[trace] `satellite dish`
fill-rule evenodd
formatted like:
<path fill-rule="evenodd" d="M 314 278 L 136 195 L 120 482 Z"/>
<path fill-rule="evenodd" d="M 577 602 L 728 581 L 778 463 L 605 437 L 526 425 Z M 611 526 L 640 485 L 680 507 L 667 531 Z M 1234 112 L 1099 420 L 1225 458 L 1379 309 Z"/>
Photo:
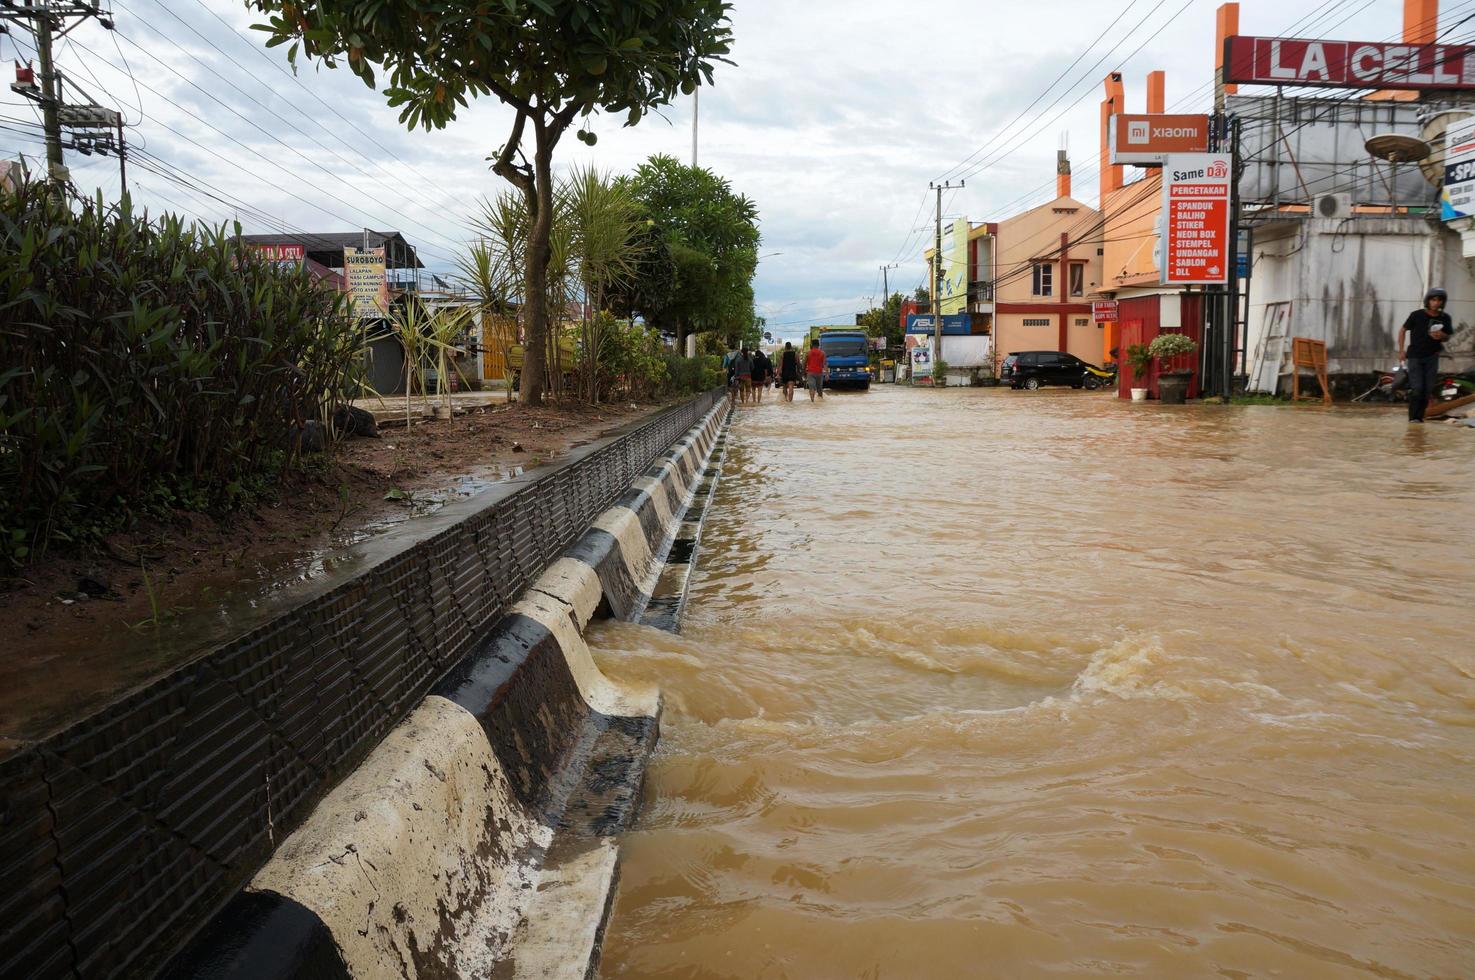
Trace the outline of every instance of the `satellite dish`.
<path fill-rule="evenodd" d="M 1394 163 L 1399 163 L 1422 160 L 1431 153 L 1430 145 L 1417 137 L 1397 133 L 1376 134 L 1365 142 L 1365 148 L 1369 154 L 1380 159 Z"/>

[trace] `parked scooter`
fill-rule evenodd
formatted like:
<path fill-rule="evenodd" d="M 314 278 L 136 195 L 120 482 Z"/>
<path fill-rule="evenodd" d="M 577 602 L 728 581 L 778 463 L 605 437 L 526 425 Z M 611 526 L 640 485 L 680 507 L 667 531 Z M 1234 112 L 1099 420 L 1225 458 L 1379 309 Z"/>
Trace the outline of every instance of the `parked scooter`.
<path fill-rule="evenodd" d="M 1381 373 L 1372 387 L 1353 399 L 1354 402 L 1390 402 L 1407 400 L 1408 376 L 1406 368 L 1401 364 L 1392 372 Z"/>
<path fill-rule="evenodd" d="M 1105 368 L 1099 368 L 1093 365 L 1087 364 L 1083 378 L 1083 385 L 1085 389 L 1094 391 L 1104 387 L 1115 387 L 1117 382 L 1117 365 L 1113 362 Z"/>

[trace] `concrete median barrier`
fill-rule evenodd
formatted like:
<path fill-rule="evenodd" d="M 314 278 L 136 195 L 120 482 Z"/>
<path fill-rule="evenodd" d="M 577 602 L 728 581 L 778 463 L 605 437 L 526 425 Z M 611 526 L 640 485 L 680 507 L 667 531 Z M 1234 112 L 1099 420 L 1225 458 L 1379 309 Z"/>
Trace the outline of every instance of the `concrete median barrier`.
<path fill-rule="evenodd" d="M 523 592 L 490 631 L 276 848 L 269 860 L 166 970 L 169 977 L 476 977 L 583 978 L 594 969 L 617 875 L 617 836 L 634 817 L 647 761 L 658 737 L 660 697 L 654 688 L 619 684 L 599 671 L 583 639 L 584 628 L 597 616 L 637 617 L 660 573 L 660 564 L 710 458 L 727 410 L 720 403 L 653 465 Z"/>

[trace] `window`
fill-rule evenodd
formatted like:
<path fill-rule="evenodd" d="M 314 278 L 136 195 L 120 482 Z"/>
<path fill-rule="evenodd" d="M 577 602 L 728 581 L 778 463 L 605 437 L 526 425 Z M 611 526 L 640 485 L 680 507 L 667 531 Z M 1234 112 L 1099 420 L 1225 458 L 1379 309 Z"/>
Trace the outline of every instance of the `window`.
<path fill-rule="evenodd" d="M 1033 296 L 1053 296 L 1053 263 L 1034 263 L 1033 268 Z"/>
<path fill-rule="evenodd" d="M 1075 318 L 1075 326 L 1088 326 L 1090 322 L 1089 318 Z"/>
<path fill-rule="evenodd" d="M 1037 327 L 1042 326 L 1048 327 L 1052 325 L 1051 319 L 1047 318 L 1027 318 L 1023 320 L 1023 325 L 1028 327 L 1033 326 Z"/>
<path fill-rule="evenodd" d="M 1069 270 L 1069 287 L 1071 296 L 1084 296 L 1084 285 L 1085 263 L 1071 263 Z"/>

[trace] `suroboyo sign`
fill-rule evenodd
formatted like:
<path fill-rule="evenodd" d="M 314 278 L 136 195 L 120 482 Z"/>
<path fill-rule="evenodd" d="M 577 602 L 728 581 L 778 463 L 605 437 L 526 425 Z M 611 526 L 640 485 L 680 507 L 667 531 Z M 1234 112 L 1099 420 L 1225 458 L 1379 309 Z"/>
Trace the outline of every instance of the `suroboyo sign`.
<path fill-rule="evenodd" d="M 1113 115 L 1108 131 L 1111 164 L 1160 165 L 1169 153 L 1188 152 L 1206 152 L 1209 147 L 1209 119 L 1207 115 L 1119 114 Z"/>
<path fill-rule="evenodd" d="M 1164 161 L 1162 175 L 1162 208 L 1165 240 L 1161 249 L 1160 281 L 1164 284 L 1210 284 L 1227 282 L 1230 265 L 1230 195 L 1233 167 L 1228 154 L 1172 154 Z"/>
<path fill-rule="evenodd" d="M 1375 89 L 1420 89 L 1475 90 L 1475 47 L 1464 45 L 1414 44 L 1236 36 L 1225 39 L 1224 82 L 1230 84 L 1261 84 L 1285 86 L 1321 86 Z"/>

